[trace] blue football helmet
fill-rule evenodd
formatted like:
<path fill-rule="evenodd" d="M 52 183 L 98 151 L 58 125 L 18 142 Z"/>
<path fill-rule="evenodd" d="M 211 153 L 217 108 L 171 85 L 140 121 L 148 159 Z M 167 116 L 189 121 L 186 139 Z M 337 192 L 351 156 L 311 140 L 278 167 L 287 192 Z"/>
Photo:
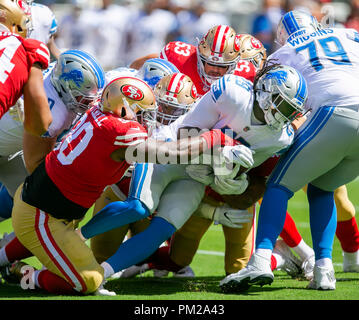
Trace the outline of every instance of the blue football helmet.
<path fill-rule="evenodd" d="M 278 25 L 276 38 L 277 42 L 281 45 L 285 44 L 289 37 L 300 32 L 307 33 L 312 33 L 322 28 L 315 17 L 303 11 L 295 10 L 286 13 L 281 19 Z"/>
<path fill-rule="evenodd" d="M 69 50 L 64 52 L 60 55 L 56 65 L 51 74 L 51 82 L 68 109 L 78 114 L 84 114 L 89 107 L 89 104 L 96 98 L 105 85 L 105 74 L 102 68 L 95 58 L 83 51 L 79 50 Z"/>
<path fill-rule="evenodd" d="M 178 68 L 174 64 L 164 59 L 158 58 L 154 58 L 146 61 L 140 69 L 138 76 L 142 79 L 153 89 L 156 84 L 158 83 L 161 78 L 170 74 L 179 72 Z"/>
<path fill-rule="evenodd" d="M 264 112 L 264 117 L 267 124 L 274 129 L 280 130 L 290 124 L 291 122 L 304 114 L 305 105 L 308 95 L 307 85 L 306 81 L 300 73 L 295 69 L 289 66 L 280 65 L 270 70 L 261 76 L 256 83 L 255 86 L 256 99 L 260 107 Z"/>

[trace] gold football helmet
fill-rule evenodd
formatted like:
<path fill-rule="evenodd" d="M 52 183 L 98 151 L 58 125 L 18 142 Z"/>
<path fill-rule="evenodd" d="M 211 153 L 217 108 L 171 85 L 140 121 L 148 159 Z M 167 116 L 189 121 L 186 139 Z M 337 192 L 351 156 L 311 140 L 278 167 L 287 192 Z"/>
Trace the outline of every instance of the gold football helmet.
<path fill-rule="evenodd" d="M 239 35 L 237 35 L 234 29 L 226 25 L 219 25 L 211 28 L 199 43 L 197 49 L 199 74 L 205 84 L 209 85 L 219 78 L 211 76 L 205 73 L 204 66 L 205 63 L 222 67 L 226 67 L 228 68 L 226 72 L 229 73 L 235 69 L 239 56 L 240 45 L 239 40 Z"/>
<path fill-rule="evenodd" d="M 24 38 L 26 38 L 28 32 L 32 27 L 30 10 L 27 3 L 21 0 L 0 0 L 0 23 L 8 28 L 10 32 L 15 33 L 19 35 Z"/>
<path fill-rule="evenodd" d="M 149 128 L 155 125 L 156 117 L 156 106 L 155 97 L 151 88 L 143 81 L 137 78 L 129 77 L 121 77 L 113 80 L 103 90 L 99 104 L 103 112 L 109 112 L 123 118 L 130 120 L 136 120 Z"/>
<path fill-rule="evenodd" d="M 249 34 L 244 34 L 240 35 L 240 59 L 247 60 L 251 62 L 254 65 L 257 70 L 261 69 L 267 58 L 266 50 L 262 43 L 257 39 L 251 35 Z"/>
<path fill-rule="evenodd" d="M 195 86 L 190 77 L 181 73 L 174 73 L 164 77 L 159 81 L 155 87 L 154 92 L 157 104 L 157 122 L 167 125 L 174 121 L 179 117 L 187 112 L 193 105 L 197 97 L 197 91 Z"/>

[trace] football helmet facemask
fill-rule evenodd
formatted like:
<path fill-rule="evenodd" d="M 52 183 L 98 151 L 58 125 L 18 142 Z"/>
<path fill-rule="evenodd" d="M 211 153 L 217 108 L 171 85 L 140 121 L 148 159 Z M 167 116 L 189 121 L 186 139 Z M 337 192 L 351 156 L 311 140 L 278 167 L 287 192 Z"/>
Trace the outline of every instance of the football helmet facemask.
<path fill-rule="evenodd" d="M 156 98 L 157 108 L 157 121 L 161 124 L 167 125 L 174 121 L 179 117 L 187 112 L 192 106 L 196 100 L 197 96 L 196 88 L 190 77 L 181 73 L 173 73 L 175 74 L 168 75 L 162 78 L 155 87 L 154 92 Z"/>
<path fill-rule="evenodd" d="M 282 47 L 290 37 L 303 33 L 303 34 L 316 32 L 317 30 L 321 29 L 321 25 L 320 25 L 315 17 L 303 11 L 295 10 L 286 13 L 281 19 L 278 25 L 276 35 L 276 40 Z"/>
<path fill-rule="evenodd" d="M 90 55 L 80 50 L 69 50 L 60 54 L 59 58 L 51 74 L 51 81 L 63 102 L 64 102 L 68 109 L 78 114 L 84 114 L 91 104 L 103 88 L 105 83 L 105 74 L 99 63 Z"/>
<path fill-rule="evenodd" d="M 304 112 L 304 107 L 308 94 L 306 81 L 298 71 L 291 67 L 282 65 L 274 68 L 263 74 L 258 80 L 255 85 L 256 100 L 258 101 L 259 105 L 264 112 L 264 117 L 267 124 L 274 129 L 279 130 L 288 125 L 294 120 L 302 116 Z"/>
<path fill-rule="evenodd" d="M 257 70 L 260 70 L 265 62 L 267 58 L 266 50 L 262 43 L 257 39 L 251 35 L 247 34 L 243 34 L 241 35 L 240 36 L 240 59 L 245 60 L 247 60 L 253 64 Z"/>
<path fill-rule="evenodd" d="M 120 77 L 110 82 L 103 90 L 99 103 L 100 107 L 103 112 L 109 112 L 122 118 L 130 120 L 136 120 L 143 125 L 149 130 L 154 128 L 156 124 L 156 106 L 155 97 L 152 90 L 147 83 L 140 79 L 131 77 Z"/>
<path fill-rule="evenodd" d="M 208 86 L 220 78 L 206 74 L 205 69 L 205 63 L 221 67 L 226 67 L 227 69 L 226 73 L 229 73 L 235 69 L 239 56 L 240 45 L 239 40 L 239 35 L 237 35 L 234 29 L 229 26 L 223 25 L 219 25 L 211 28 L 198 44 L 197 49 L 198 70 L 201 78 L 204 83 Z"/>
<path fill-rule="evenodd" d="M 25 1 L 19 0 L 0 0 L 0 24 L 4 25 L 10 32 L 15 33 L 19 35 L 23 38 L 26 38 L 28 31 L 32 28 L 31 13 L 30 9 L 28 5 Z"/>

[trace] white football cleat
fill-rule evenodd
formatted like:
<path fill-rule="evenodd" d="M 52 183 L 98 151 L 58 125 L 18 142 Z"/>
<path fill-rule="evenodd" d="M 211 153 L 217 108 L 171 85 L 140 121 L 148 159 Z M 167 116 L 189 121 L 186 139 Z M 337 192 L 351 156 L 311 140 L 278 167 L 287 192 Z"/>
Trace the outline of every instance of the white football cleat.
<path fill-rule="evenodd" d="M 358 251 L 351 253 L 347 252 L 343 252 L 343 272 L 359 272 L 359 251 Z"/>
<path fill-rule="evenodd" d="M 93 293 L 93 295 L 98 296 L 116 296 L 116 293 L 114 291 L 110 291 L 106 289 L 103 287 L 104 283 L 102 284 L 101 284 L 99 288 Z"/>
<path fill-rule="evenodd" d="M 162 270 L 154 269 L 153 272 L 153 276 L 157 278 L 161 278 L 166 277 L 168 276 L 169 272 L 168 270 Z"/>
<path fill-rule="evenodd" d="M 315 262 L 315 256 L 313 255 L 302 261 L 301 268 L 303 272 L 304 278 L 310 281 L 313 279 L 313 273 Z"/>
<path fill-rule="evenodd" d="M 236 273 L 231 274 L 224 278 L 220 283 L 220 287 L 225 293 L 236 292 L 243 292 L 248 290 L 251 285 L 258 285 L 262 286 L 273 282 L 274 277 L 273 273 L 271 269 L 271 265 L 270 261 L 255 253 L 254 253 L 250 259 L 247 266 Z"/>
<path fill-rule="evenodd" d="M 139 266 L 135 265 L 134 265 L 122 271 L 121 278 L 129 278 L 134 277 L 137 275 L 142 274 L 149 270 L 149 265 L 146 263 Z"/>
<path fill-rule="evenodd" d="M 273 252 L 279 255 L 283 258 L 284 262 L 284 265 L 277 269 L 284 271 L 289 275 L 294 278 L 295 278 L 301 275 L 302 273 L 301 265 L 301 261 L 292 253 L 290 247 L 284 242 L 285 241 L 280 239 L 276 241 L 276 243 Z"/>
<path fill-rule="evenodd" d="M 120 272 L 115 273 L 108 278 L 108 279 L 113 280 L 114 280 L 118 279 L 122 277 L 123 271 L 118 271 Z"/>
<path fill-rule="evenodd" d="M 190 278 L 194 278 L 195 276 L 195 274 L 193 270 L 190 266 L 186 266 L 178 271 L 173 273 L 173 277 L 179 278 L 183 278 L 187 277 Z"/>
<path fill-rule="evenodd" d="M 315 264 L 313 274 L 313 278 L 310 282 L 307 287 L 308 289 L 325 290 L 334 290 L 336 287 L 336 281 L 334 271 L 334 269 L 332 265 L 331 266 L 321 267 Z"/>

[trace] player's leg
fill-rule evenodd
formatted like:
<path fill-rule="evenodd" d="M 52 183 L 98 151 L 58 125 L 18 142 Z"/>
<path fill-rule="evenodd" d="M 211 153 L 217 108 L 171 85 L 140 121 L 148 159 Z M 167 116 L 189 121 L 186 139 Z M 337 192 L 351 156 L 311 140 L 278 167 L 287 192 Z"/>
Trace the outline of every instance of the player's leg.
<path fill-rule="evenodd" d="M 356 219 L 355 218 L 355 207 L 349 199 L 347 189 L 345 185 L 344 185 L 335 190 L 334 197 L 337 209 L 337 218 L 338 216 L 336 235 L 341 245 L 343 252 L 343 272 L 359 272 L 359 232 Z"/>
<path fill-rule="evenodd" d="M 73 224 L 62 220 L 56 219 L 34 207 L 31 206 L 22 201 L 20 195 L 23 188 L 19 188 L 15 195 L 12 221 L 14 230 L 19 239 L 28 250 L 31 251 L 48 270 L 69 283 L 74 290 L 83 293 L 91 293 L 97 290 L 103 280 L 103 269 L 97 262 L 91 250 L 80 238 L 74 230 Z"/>
<path fill-rule="evenodd" d="M 143 261 L 156 251 L 162 243 L 172 236 L 173 233 L 182 226 L 196 209 L 203 198 L 205 186 L 193 180 L 184 180 L 173 181 L 166 189 L 162 195 L 160 203 L 157 209 L 158 213 L 151 221 L 147 229 L 124 242 L 113 256 L 106 261 L 113 270 L 109 269 L 109 274 L 122 270 Z"/>
<path fill-rule="evenodd" d="M 96 237 L 91 238 L 90 243 L 91 250 L 92 250 L 97 261 L 100 263 L 104 261 L 114 254 L 123 241 L 128 231 L 129 224 L 106 232 L 95 236 Z M 114 193 L 109 186 L 102 194 L 95 204 L 93 211 L 93 215 L 95 215 L 107 205 L 115 201 L 121 201 L 118 196 Z"/>

